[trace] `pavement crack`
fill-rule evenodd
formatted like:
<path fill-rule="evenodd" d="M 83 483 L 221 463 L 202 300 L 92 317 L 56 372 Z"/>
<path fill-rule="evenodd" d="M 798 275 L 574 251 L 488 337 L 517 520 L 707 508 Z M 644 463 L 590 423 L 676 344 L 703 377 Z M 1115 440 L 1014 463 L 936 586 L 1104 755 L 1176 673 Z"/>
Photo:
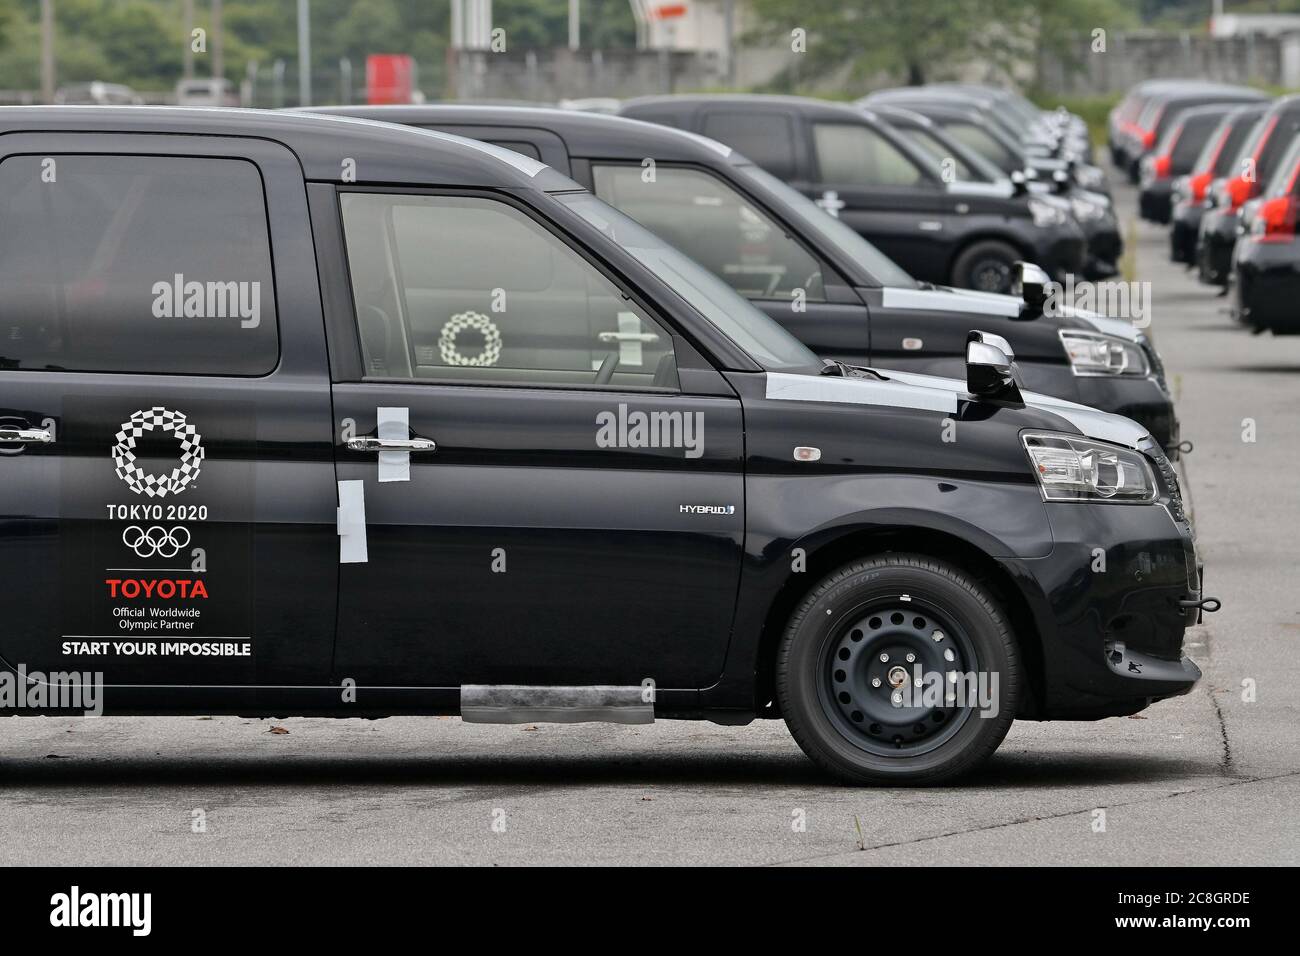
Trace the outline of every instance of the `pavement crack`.
<path fill-rule="evenodd" d="M 1220 764 L 1220 772 L 1225 775 L 1234 776 L 1233 754 L 1225 717 L 1217 696 L 1218 692 L 1211 689 L 1208 692 L 1220 733 L 1222 752 Z"/>
<path fill-rule="evenodd" d="M 1189 795 L 1196 795 L 1249 784 L 1273 782 L 1300 776 L 1300 771 L 1289 771 L 1284 773 L 1273 775 L 1245 777 L 1236 776 L 1232 779 L 1219 784 L 1173 791 L 1155 797 L 1123 801 L 1039 816 L 1029 816 L 1013 820 L 950 831 L 898 841 L 871 845 L 860 849 L 842 850 L 771 862 L 766 866 L 777 866 L 808 863 L 885 849 L 923 844 L 953 837 L 1010 828 L 1030 823 L 1056 820 L 1093 812 L 1097 809 L 1109 809 L 1150 804 Z"/>

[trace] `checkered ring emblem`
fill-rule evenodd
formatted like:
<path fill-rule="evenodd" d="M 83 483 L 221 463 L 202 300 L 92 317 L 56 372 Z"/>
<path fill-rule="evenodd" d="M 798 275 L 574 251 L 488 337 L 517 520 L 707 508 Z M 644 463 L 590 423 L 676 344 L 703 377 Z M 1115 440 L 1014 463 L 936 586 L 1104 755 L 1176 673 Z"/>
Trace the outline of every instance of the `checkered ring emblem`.
<path fill-rule="evenodd" d="M 136 411 L 116 435 L 116 442 L 112 453 L 117 475 L 136 493 L 158 498 L 181 493 L 198 477 L 205 452 L 201 444 L 201 437 L 183 413 L 157 406 L 147 410 Z M 135 450 L 137 441 L 147 432 L 156 431 L 173 434 L 180 443 L 181 455 L 178 465 L 168 473 L 156 475 L 144 471 L 136 462 Z"/>

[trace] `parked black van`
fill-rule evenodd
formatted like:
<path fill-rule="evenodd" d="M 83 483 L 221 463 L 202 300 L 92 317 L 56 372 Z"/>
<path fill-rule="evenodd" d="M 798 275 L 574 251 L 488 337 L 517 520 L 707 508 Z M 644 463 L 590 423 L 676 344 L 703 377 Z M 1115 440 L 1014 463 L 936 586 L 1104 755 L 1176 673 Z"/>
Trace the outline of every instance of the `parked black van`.
<path fill-rule="evenodd" d="M 323 107 L 318 110 L 432 128 L 505 146 L 539 159 L 564 172 L 707 267 L 824 358 L 952 377 L 964 375 L 966 333 L 974 326 L 1007 338 L 1016 353 L 1025 384 L 1031 389 L 1131 417 L 1146 427 L 1161 446 L 1171 449 L 1178 444 L 1178 423 L 1159 357 L 1145 334 L 1128 324 L 1069 307 L 1044 309 L 1020 298 L 953 289 L 917 281 L 842 222 L 824 214 L 812 202 L 729 147 L 693 133 L 623 118 L 553 110 L 428 105 L 424 106 Z M 981 158 L 957 151 L 967 160 L 972 176 L 979 175 Z M 941 160 L 928 153 L 936 170 Z"/>
<path fill-rule="evenodd" d="M 710 719 L 733 724 L 781 716 L 812 759 L 849 782 L 926 783 L 953 777 L 989 756 L 1015 717 L 1088 719 L 1130 713 L 1191 688 L 1200 672 L 1182 653 L 1183 633 L 1203 605 L 1196 549 L 1169 460 L 1134 422 L 1021 390 L 1006 343 L 972 329 L 961 382 L 823 362 L 704 268 L 542 162 L 468 139 L 351 119 L 267 112 L 139 108 L 0 109 L 0 573 L 23 597 L 6 609 L 0 663 L 34 683 L 55 671 L 104 685 L 104 712 L 334 715 L 458 714 L 471 721 Z"/>
<path fill-rule="evenodd" d="M 974 189 L 960 182 L 946 182 L 925 156 L 870 112 L 823 101 L 795 97 L 691 95 L 648 97 L 627 101 L 619 114 L 699 133 L 733 147 L 766 170 L 817 201 L 919 279 L 991 292 L 1009 292 L 1016 260 L 1032 260 L 1057 278 L 1081 271 L 1086 245 L 1082 230 L 1066 210 L 1035 197 L 1014 195 L 1009 189 Z"/>
<path fill-rule="evenodd" d="M 1050 179 L 1062 171 L 1083 189 L 1109 196 L 1109 186 L 1104 171 L 1091 163 L 1088 154 L 1065 153 L 1029 138 L 1011 122 L 1003 109 L 985 98 L 925 86 L 878 90 L 856 101 L 857 107 L 872 110 L 888 106 L 910 109 L 932 118 L 955 138 L 977 150 L 999 166 L 1009 175 L 1029 170 L 1043 179 Z"/>
<path fill-rule="evenodd" d="M 1084 189 L 1075 182 L 1067 169 L 1056 169 L 1048 177 L 1040 178 L 1038 170 L 1031 165 L 1005 172 L 990 159 L 959 140 L 936 120 L 911 109 L 886 105 L 871 110 L 920 150 L 929 154 L 938 167 L 950 162 L 958 179 L 975 182 L 992 183 L 1008 181 L 1016 185 L 1017 191 L 1042 197 L 1051 196 L 1076 219 L 1085 234 L 1087 252 L 1082 274 L 1089 279 L 1105 278 L 1119 274 L 1118 261 L 1124 247 L 1118 222 L 1109 196 Z"/>

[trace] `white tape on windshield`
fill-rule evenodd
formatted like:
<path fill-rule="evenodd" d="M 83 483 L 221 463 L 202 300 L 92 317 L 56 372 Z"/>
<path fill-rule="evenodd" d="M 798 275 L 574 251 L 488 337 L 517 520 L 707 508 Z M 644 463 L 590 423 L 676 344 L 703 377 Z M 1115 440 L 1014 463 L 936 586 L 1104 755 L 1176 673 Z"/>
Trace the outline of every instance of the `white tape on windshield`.
<path fill-rule="evenodd" d="M 376 434 L 379 440 L 408 440 L 410 436 L 408 408 L 380 407 L 377 410 L 378 425 Z M 410 452 L 402 450 L 381 450 L 378 454 L 378 481 L 382 483 L 387 482 L 402 482 L 410 480 Z"/>
<path fill-rule="evenodd" d="M 337 529 L 340 541 L 340 563 L 368 563 L 368 555 L 364 494 L 364 481 L 360 480 L 338 481 L 338 494 Z"/>

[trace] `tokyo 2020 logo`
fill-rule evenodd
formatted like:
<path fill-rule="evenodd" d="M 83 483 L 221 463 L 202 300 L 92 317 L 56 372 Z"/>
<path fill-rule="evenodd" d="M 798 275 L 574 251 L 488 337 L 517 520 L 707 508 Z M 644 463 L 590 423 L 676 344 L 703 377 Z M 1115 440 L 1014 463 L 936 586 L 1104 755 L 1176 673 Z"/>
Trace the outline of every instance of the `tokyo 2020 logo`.
<path fill-rule="evenodd" d="M 117 433 L 112 453 L 117 475 L 137 494 L 160 498 L 181 493 L 198 477 L 205 454 L 199 434 L 183 413 L 157 406 L 150 409 L 136 411 Z M 136 463 L 136 442 L 147 433 L 155 431 L 172 434 L 178 441 L 181 453 L 179 464 L 168 472 L 156 475 L 147 472 Z"/>

